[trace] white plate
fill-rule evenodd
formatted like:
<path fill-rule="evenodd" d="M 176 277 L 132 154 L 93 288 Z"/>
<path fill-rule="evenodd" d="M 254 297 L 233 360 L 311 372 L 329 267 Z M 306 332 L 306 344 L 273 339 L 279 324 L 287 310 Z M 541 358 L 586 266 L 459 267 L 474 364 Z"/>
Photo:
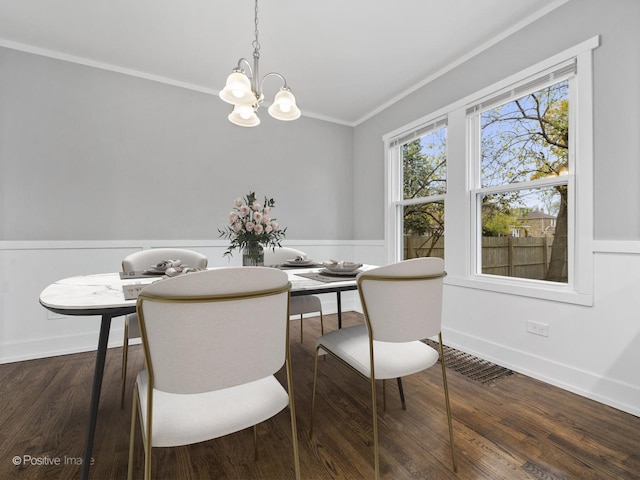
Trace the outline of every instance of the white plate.
<path fill-rule="evenodd" d="M 330 270 L 325 268 L 325 269 L 320 270 L 319 273 L 324 275 L 331 276 L 355 276 L 360 273 L 361 273 L 361 270 L 357 269 L 349 270 L 341 270 L 343 271 L 335 270 Z"/>
<path fill-rule="evenodd" d="M 328 262 L 324 262 L 323 265 L 325 269 L 333 273 L 342 273 L 347 274 L 352 273 L 358 270 L 362 265 L 361 263 L 349 262 L 339 262 L 334 264 Z"/>
<path fill-rule="evenodd" d="M 310 266 L 314 264 L 314 261 L 310 259 L 306 259 L 302 260 L 290 260 L 283 262 L 284 267 L 285 266 Z"/>

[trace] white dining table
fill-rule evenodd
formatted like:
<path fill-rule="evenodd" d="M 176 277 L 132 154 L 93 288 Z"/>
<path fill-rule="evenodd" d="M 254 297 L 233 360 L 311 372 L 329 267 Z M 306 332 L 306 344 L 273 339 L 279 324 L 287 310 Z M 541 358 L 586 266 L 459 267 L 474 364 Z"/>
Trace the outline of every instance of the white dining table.
<path fill-rule="evenodd" d="M 89 415 L 81 474 L 83 480 L 88 480 L 102 383 L 108 341 L 112 318 L 136 312 L 136 299 L 125 299 L 123 286 L 133 286 L 139 288 L 167 277 L 157 276 L 146 276 L 142 278 L 121 277 L 120 273 L 104 273 L 65 278 L 57 281 L 45 288 L 41 293 L 39 300 L 42 306 L 55 313 L 72 316 L 101 316 L 101 322 L 90 402 Z M 294 268 L 285 270 L 291 283 L 290 296 L 337 293 L 338 325 L 341 329 L 341 292 L 358 289 L 355 276 L 341 276 L 331 275 L 320 268 Z M 375 267 L 370 265 L 365 265 L 358 270 L 362 271 Z"/>

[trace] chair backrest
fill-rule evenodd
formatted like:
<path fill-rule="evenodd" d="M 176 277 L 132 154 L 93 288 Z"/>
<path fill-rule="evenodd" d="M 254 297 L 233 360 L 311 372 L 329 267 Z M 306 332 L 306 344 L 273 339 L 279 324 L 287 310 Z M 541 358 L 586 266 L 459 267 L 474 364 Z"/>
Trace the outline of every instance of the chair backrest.
<path fill-rule="evenodd" d="M 441 258 L 429 257 L 408 260 L 362 272 L 357 278 L 359 292 L 366 320 L 374 340 L 393 342 L 404 342 L 425 339 L 440 333 L 441 325 L 442 304 L 444 269 L 444 262 Z"/>
<path fill-rule="evenodd" d="M 299 250 L 291 248 L 285 247 L 275 248 L 275 250 L 270 248 L 264 248 L 264 265 L 279 265 L 289 260 L 293 260 L 297 257 L 304 257 L 307 255 L 305 253 Z"/>
<path fill-rule="evenodd" d="M 122 264 L 122 269 L 125 273 L 144 270 L 164 260 L 179 260 L 184 264 L 190 267 L 199 268 L 206 268 L 208 263 L 207 257 L 200 253 L 191 250 L 176 248 L 153 248 L 132 253 L 123 259 Z"/>
<path fill-rule="evenodd" d="M 163 391 L 186 394 L 213 391 L 264 378 L 278 371 L 284 363 L 288 344 L 288 309 L 290 285 L 287 274 L 279 270 L 265 267 L 226 267 L 185 274 L 156 282 L 144 288 L 138 298 L 137 307 L 148 372 L 155 388 Z"/>

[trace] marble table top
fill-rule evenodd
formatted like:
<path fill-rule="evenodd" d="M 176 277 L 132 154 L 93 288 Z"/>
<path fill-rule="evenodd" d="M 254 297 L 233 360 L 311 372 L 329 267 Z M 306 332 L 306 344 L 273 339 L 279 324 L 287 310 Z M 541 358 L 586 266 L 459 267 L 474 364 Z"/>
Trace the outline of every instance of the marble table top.
<path fill-rule="evenodd" d="M 119 273 L 104 273 L 90 275 L 71 277 L 59 280 L 45 288 L 40 295 L 40 302 L 44 307 L 54 311 L 63 312 L 68 315 L 82 315 L 99 314 L 106 310 L 128 308 L 135 312 L 136 299 L 126 301 L 123 290 L 123 285 L 139 284 L 146 285 L 160 280 L 165 277 L 154 276 L 149 278 L 121 279 Z M 333 277 L 324 282 L 299 275 L 320 272 L 321 268 L 297 268 L 285 270 L 292 285 L 291 292 L 293 296 L 351 290 L 356 289 L 356 282 L 354 277 L 337 278 Z M 366 264 L 360 270 L 364 271 L 375 267 Z"/>
<path fill-rule="evenodd" d="M 132 284 L 149 284 L 161 279 L 163 277 L 150 277 L 146 279 L 121 279 L 119 273 L 105 273 L 65 278 L 57 281 L 45 288 L 40 295 L 40 303 L 46 308 L 57 310 L 68 310 L 67 314 L 72 315 L 76 311 L 112 309 L 124 307 L 131 307 L 135 310 L 136 300 L 125 300 L 123 289 L 123 285 Z"/>

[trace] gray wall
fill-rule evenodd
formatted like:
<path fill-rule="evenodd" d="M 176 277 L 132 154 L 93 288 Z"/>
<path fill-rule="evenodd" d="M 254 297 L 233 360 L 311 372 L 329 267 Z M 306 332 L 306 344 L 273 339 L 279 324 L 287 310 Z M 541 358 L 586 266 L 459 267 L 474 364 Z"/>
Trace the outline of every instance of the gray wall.
<path fill-rule="evenodd" d="M 384 224 L 379 214 L 384 205 L 384 154 L 382 136 L 447 105 L 596 35 L 600 35 L 601 46 L 594 51 L 595 187 L 595 239 L 640 240 L 640 216 L 637 209 L 640 204 L 640 56 L 640 2 L 636 0 L 572 0 L 398 102 L 355 129 L 354 140 L 355 216 L 354 239 L 384 238 Z"/>
<path fill-rule="evenodd" d="M 295 122 L 276 122 L 261 108 L 261 126 L 249 130 L 228 123 L 229 106 L 214 96 L 139 78 L 8 49 L 0 49 L 0 240 L 214 239 L 218 237 L 217 229 L 225 224 L 234 199 L 252 190 L 276 199 L 274 215 L 288 230 L 288 239 L 352 239 L 352 128 L 304 117 Z"/>
<path fill-rule="evenodd" d="M 0 47 L 0 240 L 69 240 L 164 238 L 216 239 L 218 227 L 223 225 L 233 198 L 250 190 L 276 198 L 276 215 L 289 229 L 289 239 L 384 239 L 384 180 L 382 135 L 599 33 L 602 45 L 594 52 L 595 114 L 595 236 L 600 239 L 636 240 L 640 238 L 640 215 L 628 212 L 640 203 L 640 136 L 640 60 L 636 46 L 640 44 L 640 2 L 633 0 L 572 0 L 394 105 L 354 129 L 305 117 L 293 123 L 278 123 L 262 111 L 262 124 L 256 129 L 242 129 L 226 122 L 228 106 L 211 95 Z"/>

